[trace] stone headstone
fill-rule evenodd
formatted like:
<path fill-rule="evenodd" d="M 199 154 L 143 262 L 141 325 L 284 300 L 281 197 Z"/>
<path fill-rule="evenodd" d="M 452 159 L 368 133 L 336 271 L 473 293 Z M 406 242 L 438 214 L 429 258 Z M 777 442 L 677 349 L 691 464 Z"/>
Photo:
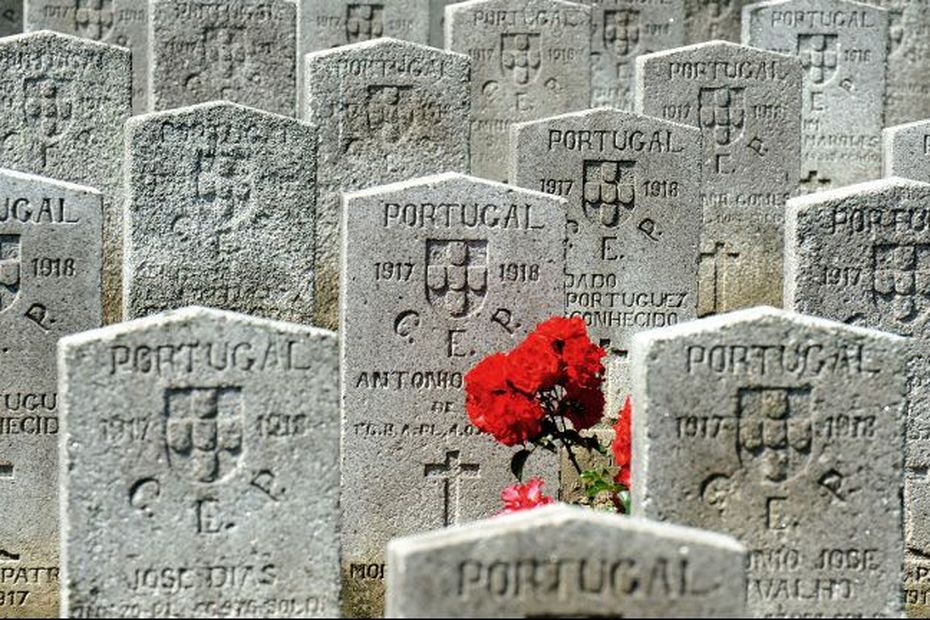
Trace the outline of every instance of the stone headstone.
<path fill-rule="evenodd" d="M 315 130 L 299 121 L 226 102 L 217 102 L 135 117 L 127 125 L 127 176 L 125 298 L 125 317 L 133 318 L 193 304 L 309 324 L 313 315 L 313 237 L 315 206 Z"/>
<path fill-rule="evenodd" d="M 162 110 L 222 99 L 293 117 L 297 110 L 297 8 L 294 0 L 239 0 L 235 2 L 218 2 L 214 0 L 151 0 L 149 87 L 149 109 Z"/>
<path fill-rule="evenodd" d="M 433 5 L 442 0 L 301 0 L 301 46 L 302 54 L 384 37 L 388 37 L 423 44 L 430 42 L 429 19 Z"/>
<path fill-rule="evenodd" d="M 0 37 L 21 33 L 23 30 L 23 0 L 0 0 Z"/>
<path fill-rule="evenodd" d="M 634 107 L 635 61 L 639 55 L 680 46 L 685 43 L 685 9 L 683 0 L 580 0 L 581 4 L 590 5 L 592 12 L 591 71 L 591 107 L 612 106 L 631 111 Z"/>
<path fill-rule="evenodd" d="M 463 0 L 430 0 L 429 9 L 429 45 L 439 48 L 445 48 L 445 7 Z"/>
<path fill-rule="evenodd" d="M 103 322 L 118 320 L 120 313 L 122 266 L 122 201 L 124 126 L 132 108 L 132 84 L 130 52 L 121 48 L 54 32 L 44 31 L 0 39 L 0 127 L 0 166 L 90 186 L 103 193 Z"/>
<path fill-rule="evenodd" d="M 884 176 L 888 177 L 895 176 L 925 182 L 930 182 L 930 120 L 925 120 L 912 123 L 890 127 L 883 130 L 883 166 Z"/>
<path fill-rule="evenodd" d="M 568 240 L 566 255 L 565 314 L 584 318 L 591 338 L 609 351 L 608 412 L 615 413 L 630 390 L 628 358 L 631 336 L 642 330 L 670 325 L 696 318 L 697 298 L 697 266 L 701 225 L 699 199 L 701 140 L 698 129 L 641 115 L 604 108 L 515 125 L 510 152 L 510 177 L 516 185 L 567 198 Z"/>
<path fill-rule="evenodd" d="M 896 178 L 856 185 L 790 201 L 786 229 L 786 307 L 840 321 L 871 327 L 913 338 L 908 350 L 908 424 L 906 461 L 907 477 L 905 497 L 907 568 L 905 584 L 907 604 L 923 618 L 930 614 L 930 531 L 926 526 L 930 503 L 930 481 L 927 477 L 930 449 L 930 387 L 926 378 L 930 375 L 930 237 L 929 221 L 930 184 Z"/>
<path fill-rule="evenodd" d="M 802 115 L 802 155 L 801 188 L 808 193 L 878 178 L 881 170 L 881 131 L 884 125 L 885 69 L 888 40 L 888 16 L 886 11 L 875 7 L 843 0 L 776 0 L 746 6 L 743 11 L 742 39 L 744 44 L 798 57 L 804 69 Z"/>
<path fill-rule="evenodd" d="M 685 32 L 687 44 L 693 44 L 717 40 L 726 40 L 739 43 L 741 33 L 741 11 L 743 6 L 749 3 L 745 0 L 684 0 L 685 6 Z"/>
<path fill-rule="evenodd" d="M 146 112 L 146 90 L 148 51 L 148 3 L 137 0 L 25 0 L 25 31 L 52 30 L 87 39 L 129 48 L 132 52 L 133 98 L 133 113 Z"/>
<path fill-rule="evenodd" d="M 2 395 L 0 410 L 0 606 L 5 617 L 58 617 L 59 585 L 58 435 L 61 422 L 57 389 L 56 344 L 62 336 L 98 327 L 101 323 L 102 199 L 96 190 L 4 169 L 0 171 L 0 312 Z"/>
<path fill-rule="evenodd" d="M 446 45 L 448 49 L 468 55 L 472 60 L 471 85 L 471 170 L 474 175 L 499 181 L 507 181 L 506 159 L 509 148 L 510 128 L 514 123 L 540 119 L 549 116 L 588 108 L 590 90 L 591 8 L 560 0 L 473 0 L 448 6 L 446 10 Z"/>
<path fill-rule="evenodd" d="M 472 428 L 464 410 L 463 376 L 487 354 L 512 349 L 537 323 L 562 312 L 563 246 L 566 207 L 563 199 L 456 174 L 443 174 L 349 194 L 345 198 L 341 305 L 343 438 L 343 614 L 353 617 L 379 615 L 383 607 L 384 547 L 392 538 L 488 517 L 501 509 L 500 491 L 513 481 L 508 464 L 513 451 Z M 527 476 L 543 474 L 551 494 L 557 490 L 557 461 L 540 453 L 528 462 Z"/>
<path fill-rule="evenodd" d="M 339 581 L 338 562 L 339 432 L 337 335 L 319 329 L 202 308 L 188 308 L 62 339 L 59 351 L 64 415 L 61 470 L 63 530 L 62 617 L 104 617 L 122 615 L 173 617 L 334 617 L 338 612 Z"/>
<path fill-rule="evenodd" d="M 748 548 L 748 612 L 754 617 L 791 617 L 827 609 L 831 615 L 901 616 L 904 536 L 902 511 L 905 389 L 905 340 L 897 336 L 760 306 L 640 335 L 633 340 L 634 389 L 633 514 L 734 535 Z"/>
<path fill-rule="evenodd" d="M 357 190 L 425 175 L 446 172 L 467 172 L 469 159 L 469 60 L 461 55 L 393 39 L 382 39 L 309 55 L 305 59 L 307 94 L 306 119 L 319 128 L 318 172 L 319 194 L 316 230 L 316 324 L 335 329 L 338 323 L 338 299 L 341 192 Z"/>
<path fill-rule="evenodd" d="M 647 114 L 699 127 L 703 137 L 703 159 L 701 169 L 701 199 L 704 220 L 700 251 L 698 314 L 702 316 L 760 304 L 781 306 L 785 200 L 797 191 L 801 159 L 801 109 L 802 69 L 796 58 L 725 42 L 711 42 L 644 56 L 637 59 L 637 109 Z"/>
<path fill-rule="evenodd" d="M 796 311 L 918 338 L 930 341 L 930 184 L 894 178 L 854 185 L 823 193 L 794 199 L 789 202 L 786 225 L 785 304 Z"/>
<path fill-rule="evenodd" d="M 403 618 L 442 617 L 735 617 L 745 616 L 745 548 L 731 537 L 679 526 L 609 514 L 568 505 L 544 507 L 445 530 L 397 539 L 388 545 L 387 616 Z"/>
<path fill-rule="evenodd" d="M 930 117 L 930 84 L 925 77 L 930 69 L 930 15 L 925 2 L 904 0 L 870 0 L 866 2 L 888 10 L 889 28 L 889 43 L 887 63 L 885 110 L 885 126 L 920 120 Z"/>

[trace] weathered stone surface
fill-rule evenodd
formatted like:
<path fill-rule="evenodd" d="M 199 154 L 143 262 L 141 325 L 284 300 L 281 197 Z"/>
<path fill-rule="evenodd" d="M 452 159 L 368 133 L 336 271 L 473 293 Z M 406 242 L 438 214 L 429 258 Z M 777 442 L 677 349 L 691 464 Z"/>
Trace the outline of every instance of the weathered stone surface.
<path fill-rule="evenodd" d="M 299 121 L 226 102 L 217 102 L 135 117 L 127 125 L 127 195 L 126 218 L 125 317 L 136 318 L 164 310 L 197 304 L 282 320 L 310 323 L 313 315 L 315 180 L 315 130 Z"/>
<path fill-rule="evenodd" d="M 385 546 L 391 538 L 487 517 L 500 510 L 500 490 L 513 482 L 508 465 L 512 451 L 472 428 L 464 411 L 463 377 L 484 355 L 513 348 L 539 322 L 563 311 L 563 292 L 565 204 L 562 199 L 454 173 L 418 179 L 350 194 L 345 198 L 341 304 L 343 439 L 343 545 L 344 615 L 356 617 L 381 613 Z M 530 460 L 527 475 L 542 474 L 554 492 L 558 466 L 555 458 L 539 455 Z"/>
<path fill-rule="evenodd" d="M 63 520 L 62 614 L 79 617 L 127 615 L 185 617 L 251 616 L 334 617 L 338 612 L 339 575 L 338 570 L 339 433 L 337 337 L 332 332 L 202 308 L 188 308 L 62 339 L 59 352 L 63 414 L 62 470 Z"/>
<path fill-rule="evenodd" d="M 23 0 L 0 0 L 0 36 L 9 36 L 23 32 Z"/>
<path fill-rule="evenodd" d="M 214 0 L 151 0 L 149 88 L 149 107 L 153 110 L 161 110 L 222 99 L 293 117 L 297 110 L 297 8 L 294 0 L 239 0 L 235 2 L 218 2 Z"/>
<path fill-rule="evenodd" d="M 105 323 L 119 319 L 120 312 L 122 265 L 122 187 L 124 124 L 131 112 L 132 85 L 130 53 L 126 49 L 52 32 L 44 31 L 0 39 L 0 92 L 4 93 L 0 106 L 1 166 L 71 182 L 85 184 L 102 192 L 104 205 L 103 314 Z"/>
<path fill-rule="evenodd" d="M 930 4 L 925 0 L 869 0 L 865 3 L 882 7 L 888 11 L 889 27 L 889 48 L 887 62 L 885 109 L 885 126 L 930 118 L 930 84 L 925 77 L 930 68 Z"/>
<path fill-rule="evenodd" d="M 881 131 L 884 125 L 885 71 L 888 42 L 888 13 L 882 9 L 844 0 L 776 0 L 746 6 L 743 11 L 742 39 L 745 44 L 798 57 L 804 69 L 802 116 L 802 159 L 801 184 L 805 191 L 812 192 L 878 178 L 881 170 Z"/>
<path fill-rule="evenodd" d="M 685 6 L 685 34 L 688 45 L 716 40 L 727 40 L 736 43 L 740 42 L 741 28 L 741 9 L 745 5 L 750 3 L 746 0 L 684 0 Z"/>
<path fill-rule="evenodd" d="M 0 411 L 0 607 L 3 617 L 57 617 L 59 589 L 58 435 L 60 424 L 57 389 L 56 345 L 59 337 L 101 326 L 102 199 L 98 191 L 41 177 L 0 169 L 0 313 L 2 396 Z"/>
<path fill-rule="evenodd" d="M 309 55 L 305 59 L 307 94 L 306 119 L 319 128 L 319 195 L 316 230 L 316 324 L 335 329 L 338 323 L 339 256 L 341 193 L 441 172 L 468 172 L 469 61 L 465 56 L 388 38 Z"/>
<path fill-rule="evenodd" d="M 429 9 L 429 45 L 439 48 L 445 48 L 445 7 L 455 3 L 461 0 L 430 0 Z"/>
<path fill-rule="evenodd" d="M 565 314 L 584 318 L 592 338 L 609 351 L 608 412 L 615 413 L 630 390 L 628 357 L 631 335 L 643 330 L 695 319 L 697 306 L 697 270 L 701 224 L 699 201 L 701 142 L 699 129 L 636 114 L 607 108 L 573 113 L 514 126 L 510 151 L 510 176 L 516 185 L 565 197 L 568 201 L 568 242 L 566 250 Z"/>
<path fill-rule="evenodd" d="M 896 176 L 923 182 L 930 182 L 930 120 L 926 120 L 887 128 L 883 130 L 883 170 L 886 177 Z"/>
<path fill-rule="evenodd" d="M 745 548 L 731 537 L 679 526 L 619 516 L 566 505 L 556 505 L 499 517 L 477 523 L 394 540 L 388 545 L 388 617 L 736 617 L 745 616 Z"/>
<path fill-rule="evenodd" d="M 440 0 L 301 0 L 301 54 L 323 50 L 343 45 L 363 42 L 382 37 L 388 37 L 423 44 L 429 43 L 429 21 L 432 5 Z"/>
<path fill-rule="evenodd" d="M 925 521 L 930 507 L 930 482 L 925 474 L 930 464 L 930 385 L 926 377 L 930 377 L 930 230 L 928 226 L 930 185 L 897 178 L 865 183 L 790 201 L 786 226 L 786 308 L 913 337 L 907 353 L 908 385 L 907 479 L 905 496 L 907 547 L 906 601 L 921 618 L 930 614 L 930 586 L 926 576 L 930 567 L 930 534 Z"/>
<path fill-rule="evenodd" d="M 897 336 L 760 306 L 636 336 L 633 346 L 634 389 L 633 514 L 732 534 L 749 548 L 748 607 L 752 616 L 794 616 L 825 608 L 832 615 L 899 616 L 902 611 L 901 581 L 904 558 L 904 533 L 902 512 L 906 341 Z"/>
<path fill-rule="evenodd" d="M 507 182 L 506 158 L 509 148 L 510 128 L 515 123 L 588 108 L 590 90 L 591 8 L 560 0 L 473 0 L 448 6 L 446 10 L 446 45 L 448 49 L 468 55 L 472 60 L 471 87 L 471 172 L 477 176 Z"/>
<path fill-rule="evenodd" d="M 651 115 L 699 127 L 703 135 L 703 160 L 701 168 L 701 198 L 703 221 L 699 275 L 698 314 L 702 316 L 760 304 L 781 306 L 785 200 L 797 191 L 801 159 L 801 111 L 802 69 L 796 58 L 725 42 L 712 42 L 644 56 L 637 59 L 637 109 Z"/>
<path fill-rule="evenodd" d="M 626 110 L 632 110 L 634 106 L 634 83 L 635 60 L 638 55 L 681 46 L 685 43 L 685 10 L 683 0 L 579 0 L 580 4 L 590 5 L 592 12 L 591 69 L 591 106 L 613 106 Z"/>
<path fill-rule="evenodd" d="M 903 179 L 884 179 L 794 199 L 789 202 L 786 224 L 785 305 L 799 312 L 930 340 L 930 209 L 930 185 Z"/>
<path fill-rule="evenodd" d="M 148 51 L 148 12 L 147 3 L 136 0 L 26 0 L 24 25 L 25 31 L 52 30 L 84 38 L 129 48 L 132 53 L 133 97 L 133 111 L 138 114 L 146 111 L 146 90 Z"/>

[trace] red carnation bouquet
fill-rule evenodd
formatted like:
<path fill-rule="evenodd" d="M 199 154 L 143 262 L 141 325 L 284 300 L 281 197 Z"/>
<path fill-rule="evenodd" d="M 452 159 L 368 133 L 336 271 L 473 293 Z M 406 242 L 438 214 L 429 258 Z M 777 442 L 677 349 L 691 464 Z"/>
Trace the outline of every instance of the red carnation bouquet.
<path fill-rule="evenodd" d="M 618 440 L 611 446 L 620 474 L 611 477 L 607 470 L 582 470 L 576 456 L 576 450 L 595 451 L 606 456 L 609 452 L 593 437 L 584 436 L 581 432 L 596 426 L 604 416 L 605 399 L 602 390 L 605 372 L 602 360 L 607 352 L 590 341 L 583 319 L 555 317 L 542 323 L 509 353 L 495 353 L 482 360 L 466 376 L 466 409 L 472 424 L 504 445 L 513 446 L 523 444 L 524 448 L 514 454 L 511 464 L 512 473 L 521 481 L 525 464 L 535 450 L 540 448 L 553 452 L 563 447 L 582 480 L 590 499 L 607 493 L 618 511 L 629 512 L 630 403 L 628 398 L 616 428 Z M 518 484 L 505 489 L 502 496 L 508 511 L 530 508 L 555 501 L 541 493 L 542 480 L 534 479 L 526 485 Z"/>

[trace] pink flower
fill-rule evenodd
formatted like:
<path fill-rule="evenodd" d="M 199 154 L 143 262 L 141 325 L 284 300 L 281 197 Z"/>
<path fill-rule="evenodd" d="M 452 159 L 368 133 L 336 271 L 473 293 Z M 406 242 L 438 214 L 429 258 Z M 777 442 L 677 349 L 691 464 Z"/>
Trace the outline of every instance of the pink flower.
<path fill-rule="evenodd" d="M 504 509 L 498 514 L 508 514 L 555 503 L 554 498 L 543 495 L 542 490 L 544 482 L 541 478 L 534 478 L 529 480 L 526 484 L 516 484 L 505 488 L 501 493 L 501 498 L 504 503 Z"/>

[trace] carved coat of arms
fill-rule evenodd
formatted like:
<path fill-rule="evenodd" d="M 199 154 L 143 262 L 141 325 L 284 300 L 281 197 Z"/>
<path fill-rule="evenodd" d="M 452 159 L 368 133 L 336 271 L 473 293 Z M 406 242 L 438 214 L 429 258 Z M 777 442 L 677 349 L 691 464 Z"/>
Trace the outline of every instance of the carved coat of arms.
<path fill-rule="evenodd" d="M 516 86 L 526 86 L 536 81 L 540 74 L 542 64 L 541 35 L 534 33 L 513 33 L 501 35 L 501 67 L 504 74 L 510 77 Z"/>
<path fill-rule="evenodd" d="M 738 397 L 738 429 L 737 444 L 740 461 L 749 468 L 761 472 L 765 479 L 772 482 L 783 482 L 802 470 L 810 457 L 813 438 L 809 390 L 789 388 L 750 388 L 740 390 Z"/>
<path fill-rule="evenodd" d="M 619 161 L 585 161 L 583 173 L 583 212 L 589 220 L 608 228 L 617 228 L 635 206 L 635 181 L 632 168 Z"/>
<path fill-rule="evenodd" d="M 429 302 L 435 309 L 447 314 L 452 318 L 461 318 L 471 315 L 480 310 L 484 303 L 488 292 L 488 273 L 489 269 L 488 242 L 481 240 L 427 240 L 426 294 Z"/>
<path fill-rule="evenodd" d="M 206 387 L 198 388 L 169 389 L 165 396 L 166 418 L 165 439 L 169 464 L 173 471 L 190 480 L 203 483 L 212 483 L 221 480 L 235 470 L 243 449 L 243 406 L 241 389 L 229 387 Z"/>

